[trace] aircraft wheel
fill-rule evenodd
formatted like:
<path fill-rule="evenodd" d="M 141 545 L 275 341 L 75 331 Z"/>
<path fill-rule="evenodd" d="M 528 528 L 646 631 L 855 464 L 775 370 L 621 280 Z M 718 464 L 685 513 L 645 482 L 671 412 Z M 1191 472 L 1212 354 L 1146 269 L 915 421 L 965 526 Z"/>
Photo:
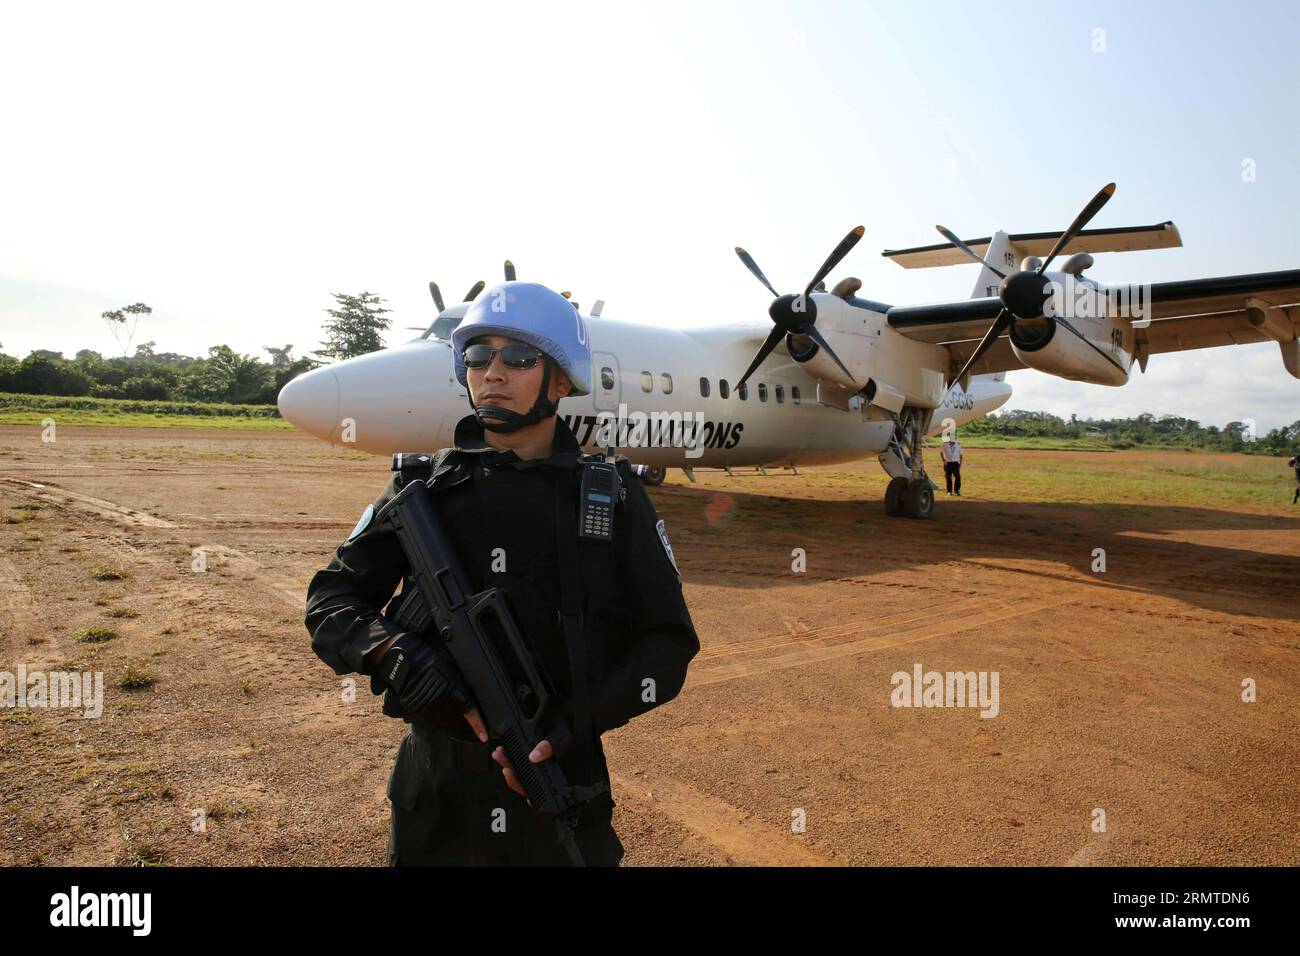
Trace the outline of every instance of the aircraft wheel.
<path fill-rule="evenodd" d="M 909 483 L 907 478 L 895 477 L 888 484 L 884 499 L 887 515 L 896 517 L 904 515 L 904 500 Z"/>
<path fill-rule="evenodd" d="M 904 500 L 904 508 L 907 516 L 919 519 L 928 519 L 933 515 L 934 497 L 933 491 L 928 481 L 922 479 L 917 481 L 908 483 Z"/>
<path fill-rule="evenodd" d="M 650 486 L 657 486 L 662 485 L 666 477 L 666 467 L 656 466 L 648 469 L 642 479 L 643 485 Z"/>

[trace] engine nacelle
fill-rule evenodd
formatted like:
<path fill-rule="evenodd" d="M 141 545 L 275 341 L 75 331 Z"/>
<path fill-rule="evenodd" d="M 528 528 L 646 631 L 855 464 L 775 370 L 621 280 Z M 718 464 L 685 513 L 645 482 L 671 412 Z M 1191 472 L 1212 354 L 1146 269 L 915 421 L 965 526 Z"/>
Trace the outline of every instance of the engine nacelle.
<path fill-rule="evenodd" d="M 1097 384 L 1118 386 L 1127 383 L 1131 357 L 1108 341 L 1095 341 L 1087 334 L 1095 331 L 1093 321 L 1056 319 L 1048 315 L 1031 320 L 1017 319 L 1008 331 L 1014 353 L 1027 367 L 1063 378 Z"/>
<path fill-rule="evenodd" d="M 867 377 L 863 353 L 864 340 L 860 336 L 846 335 L 832 329 L 822 330 L 818 329 L 851 371 L 860 376 L 856 382 L 846 376 L 839 366 L 810 336 L 801 334 L 787 334 L 785 340 L 786 348 L 792 359 L 804 366 L 806 372 L 815 379 L 853 390 L 861 389 Z"/>

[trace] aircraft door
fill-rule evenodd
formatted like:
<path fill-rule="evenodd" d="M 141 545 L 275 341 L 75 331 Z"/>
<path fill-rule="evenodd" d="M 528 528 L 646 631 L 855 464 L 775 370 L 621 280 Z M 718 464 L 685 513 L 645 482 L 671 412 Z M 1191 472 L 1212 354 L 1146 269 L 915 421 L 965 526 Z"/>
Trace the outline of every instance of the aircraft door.
<path fill-rule="evenodd" d="M 621 376 L 618 361 L 612 353 L 602 352 L 592 352 L 593 392 L 594 406 L 597 411 L 608 411 L 617 413 L 621 395 Z"/>

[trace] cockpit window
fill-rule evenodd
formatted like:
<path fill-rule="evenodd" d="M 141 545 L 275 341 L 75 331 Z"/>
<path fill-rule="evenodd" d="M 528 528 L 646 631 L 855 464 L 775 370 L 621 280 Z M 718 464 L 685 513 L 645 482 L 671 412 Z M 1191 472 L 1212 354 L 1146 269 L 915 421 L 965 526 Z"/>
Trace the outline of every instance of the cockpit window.
<path fill-rule="evenodd" d="M 452 333 L 461 322 L 469 306 L 465 303 L 458 303 L 443 311 L 420 337 L 421 340 L 435 340 L 450 342 Z"/>
<path fill-rule="evenodd" d="M 422 338 L 433 338 L 450 342 L 451 334 L 463 319 L 463 314 L 453 316 L 444 314 L 434 321 Z"/>

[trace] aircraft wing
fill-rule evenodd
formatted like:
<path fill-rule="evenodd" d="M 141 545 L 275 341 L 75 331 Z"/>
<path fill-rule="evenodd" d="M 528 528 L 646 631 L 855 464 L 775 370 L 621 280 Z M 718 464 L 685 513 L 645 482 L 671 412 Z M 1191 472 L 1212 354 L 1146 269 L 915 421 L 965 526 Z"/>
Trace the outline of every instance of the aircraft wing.
<path fill-rule="evenodd" d="M 1139 343 L 1145 341 L 1149 354 L 1267 341 L 1290 342 L 1300 333 L 1300 270 L 1178 281 L 1151 285 L 1149 315 L 1131 322 L 1138 333 Z"/>
<path fill-rule="evenodd" d="M 1151 285 L 1149 298 L 1133 295 L 1129 301 L 1146 303 L 1147 314 L 1131 321 L 1136 332 L 1140 362 L 1150 354 L 1257 342 L 1278 341 L 1285 351 L 1300 333 L 1300 269 L 1278 272 L 1165 282 Z M 947 346 L 958 367 L 973 350 L 1002 307 L 997 296 L 943 303 L 889 308 L 886 319 L 894 330 L 912 339 Z M 977 375 L 1026 367 L 1017 359 L 1003 335 L 972 371 Z"/>

